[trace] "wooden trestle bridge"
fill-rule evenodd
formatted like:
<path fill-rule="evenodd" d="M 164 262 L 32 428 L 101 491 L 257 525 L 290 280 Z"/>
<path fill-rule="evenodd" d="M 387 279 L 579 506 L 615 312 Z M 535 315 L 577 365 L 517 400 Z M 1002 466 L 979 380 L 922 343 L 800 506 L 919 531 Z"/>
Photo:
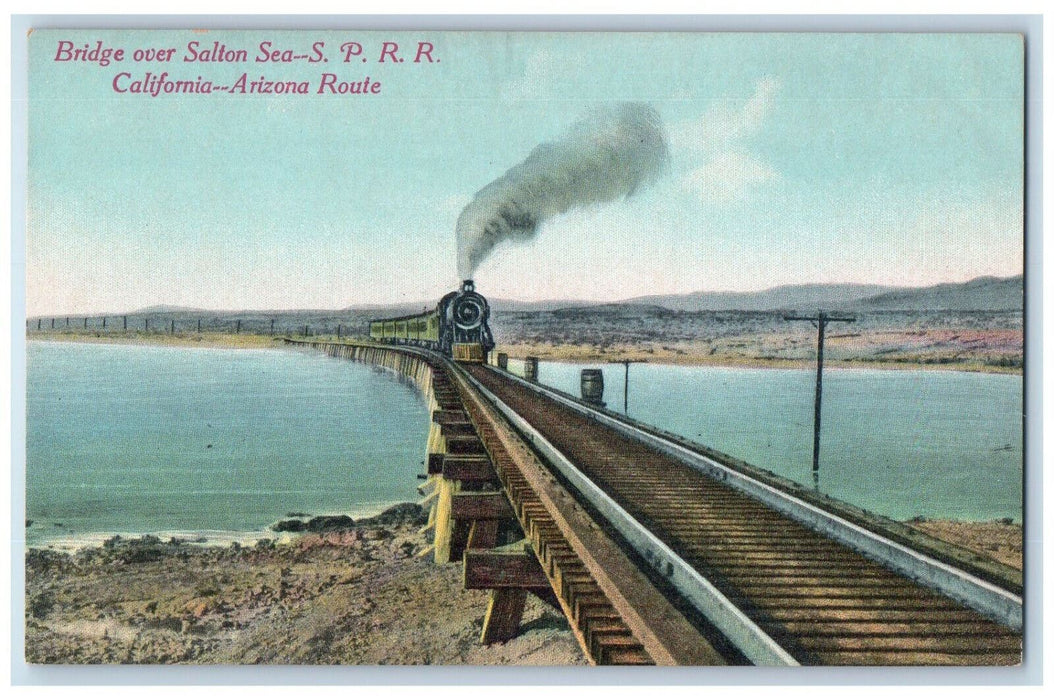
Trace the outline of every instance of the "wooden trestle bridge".
<path fill-rule="evenodd" d="M 482 642 L 504 641 L 516 635 L 527 595 L 536 594 L 562 609 L 590 662 L 601 664 L 718 665 L 1016 665 L 1022 661 L 1022 581 L 1020 572 L 819 494 L 707 448 L 627 419 L 488 365 L 460 365 L 424 350 L 359 342 L 286 341 L 337 356 L 387 367 L 414 380 L 430 399 L 432 424 L 428 441 L 427 480 L 419 487 L 430 510 L 427 555 L 438 564 L 463 563 L 465 588 L 491 590 Z"/>

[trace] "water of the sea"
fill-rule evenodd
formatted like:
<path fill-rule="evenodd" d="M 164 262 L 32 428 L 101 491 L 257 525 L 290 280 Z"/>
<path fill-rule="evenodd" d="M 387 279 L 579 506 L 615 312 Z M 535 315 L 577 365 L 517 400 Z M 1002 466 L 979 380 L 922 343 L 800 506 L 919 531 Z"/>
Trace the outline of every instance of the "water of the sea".
<path fill-rule="evenodd" d="M 113 533 L 203 534 L 214 542 L 238 534 L 266 536 L 265 527 L 290 513 L 369 515 L 395 502 L 413 500 L 424 455 L 429 416 L 419 391 L 390 372 L 306 351 L 236 350 L 30 342 L 28 347 L 26 504 L 28 544 L 94 541 Z M 1022 506 L 1022 377 L 968 373 L 830 369 L 825 373 L 820 490 L 892 518 L 1021 519 Z M 805 370 L 704 368 L 640 364 L 630 368 L 629 414 L 810 486 L 814 374 Z M 540 381 L 578 395 L 580 364 L 541 363 Z M 603 364 L 609 408 L 622 409 L 623 367 Z"/>
<path fill-rule="evenodd" d="M 394 503 L 416 499 L 417 474 L 422 470 L 428 426 L 427 408 L 419 391 L 390 372 L 309 352 L 274 350 L 235 350 L 68 343 L 32 342 L 28 343 L 26 504 L 27 544 L 89 540 L 103 533 L 170 533 L 203 535 L 220 541 L 234 533 L 266 535 L 266 527 L 290 513 L 370 515 Z"/>
<path fill-rule="evenodd" d="M 1023 431 L 1021 376 L 960 372 L 851 369 L 824 369 L 819 491 L 897 520 L 919 516 L 973 521 L 1022 517 Z M 813 486 L 812 461 L 815 372 L 811 370 L 751 369 L 634 364 L 629 371 L 629 416 L 689 438 L 806 485 Z M 624 366 L 542 362 L 538 381 L 578 397 L 582 367 L 602 368 L 608 409 L 623 411 Z M 510 370 L 522 373 L 522 363 L 510 360 Z"/>

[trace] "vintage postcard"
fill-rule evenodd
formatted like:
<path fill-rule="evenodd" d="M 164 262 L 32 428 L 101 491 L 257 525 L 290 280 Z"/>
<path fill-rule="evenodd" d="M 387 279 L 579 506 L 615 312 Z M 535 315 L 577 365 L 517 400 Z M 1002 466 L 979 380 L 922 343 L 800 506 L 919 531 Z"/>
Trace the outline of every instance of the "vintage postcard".
<path fill-rule="evenodd" d="M 717 666 L 1019 666 L 1023 657 L 1025 37 L 1010 33 L 843 33 L 35 29 L 28 37 L 26 316 L 25 661 L 29 664 Z"/>

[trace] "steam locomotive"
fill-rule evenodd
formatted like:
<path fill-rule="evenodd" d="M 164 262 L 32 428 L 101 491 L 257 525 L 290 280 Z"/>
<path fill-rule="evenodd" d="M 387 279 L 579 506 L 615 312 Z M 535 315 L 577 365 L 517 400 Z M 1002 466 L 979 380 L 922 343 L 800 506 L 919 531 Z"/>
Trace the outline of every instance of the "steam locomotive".
<path fill-rule="evenodd" d="M 370 322 L 370 338 L 375 341 L 393 344 L 420 346 L 440 352 L 461 362 L 486 362 L 487 354 L 496 346 L 488 324 L 489 305 L 485 298 L 475 290 L 473 280 L 464 280 L 460 289 L 446 294 L 434 309 L 419 314 L 395 318 L 374 320 Z"/>

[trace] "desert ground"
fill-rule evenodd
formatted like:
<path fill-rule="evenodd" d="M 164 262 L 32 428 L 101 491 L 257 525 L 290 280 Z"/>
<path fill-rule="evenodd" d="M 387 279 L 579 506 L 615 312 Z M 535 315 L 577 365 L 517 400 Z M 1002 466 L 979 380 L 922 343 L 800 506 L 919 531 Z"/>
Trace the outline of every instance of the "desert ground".
<path fill-rule="evenodd" d="M 26 661 L 33 664 L 345 664 L 581 665 L 586 662 L 562 613 L 531 595 L 518 638 L 485 647 L 478 642 L 488 597 L 487 592 L 462 590 L 461 569 L 457 564 L 439 566 L 416 555 L 426 544 L 417 531 L 424 517 L 418 506 L 405 504 L 371 520 L 327 532 L 301 534 L 282 544 L 268 538 L 246 546 L 212 546 L 159 540 L 153 537 L 109 540 L 104 546 L 69 552 L 33 548 L 26 555 Z"/>
<path fill-rule="evenodd" d="M 816 329 L 808 322 L 788 322 L 780 312 L 674 312 L 661 307 L 617 305 L 610 307 L 573 308 L 544 312 L 511 312 L 497 317 L 493 324 L 499 350 L 517 358 L 532 354 L 542 359 L 587 362 L 599 362 L 628 359 L 673 364 L 798 368 L 815 366 Z M 1021 373 L 1023 365 L 1023 329 L 1021 315 L 1015 312 L 875 312 L 857 315 L 854 323 L 829 323 L 825 343 L 826 366 L 901 369 L 941 369 L 1009 373 Z"/>
<path fill-rule="evenodd" d="M 1023 567 L 1023 532 L 1021 523 L 1014 523 L 1003 520 L 974 523 L 968 523 L 946 520 L 930 520 L 918 518 L 908 521 L 908 525 L 936 538 L 978 553 L 1019 570 Z"/>
<path fill-rule="evenodd" d="M 416 555 L 426 545 L 417 528 L 425 516 L 415 505 L 404 504 L 374 519 L 324 532 L 299 534 L 280 544 L 269 538 L 247 545 L 213 546 L 152 538 L 112 539 L 102 546 L 70 552 L 34 548 L 26 554 L 26 661 L 33 664 L 375 664 L 580 665 L 587 663 L 561 612 L 531 596 L 519 636 L 506 643 L 483 646 L 478 641 L 487 600 L 486 592 L 462 590 L 460 567 L 455 564 L 440 566 Z M 910 525 L 1014 566 L 1021 567 L 1021 526 L 1002 522 L 970 523 L 919 521 Z"/>
<path fill-rule="evenodd" d="M 800 368 L 815 366 L 816 330 L 807 322 L 785 322 L 782 312 L 701 312 L 675 311 L 655 306 L 618 304 L 539 311 L 497 311 L 490 322 L 500 351 L 516 359 L 532 355 L 544 360 L 583 362 L 638 360 L 671 364 Z M 1024 338 L 1022 313 L 1013 311 L 980 311 L 916 312 L 904 311 L 859 313 L 854 323 L 833 323 L 828 326 L 825 345 L 825 365 L 835 367 L 863 367 L 893 369 L 935 369 L 1021 374 Z M 130 319 L 130 330 L 102 329 L 94 319 L 87 329 L 81 326 L 36 329 L 31 324 L 28 339 L 92 342 L 122 342 L 241 348 L 275 347 L 280 336 L 332 340 L 368 337 L 368 320 L 377 312 L 351 311 L 342 313 L 281 312 L 272 335 L 266 316 L 248 318 L 236 334 L 233 318 L 213 319 L 198 333 L 192 316 L 178 313 L 153 315 L 147 332 L 142 318 Z"/>

